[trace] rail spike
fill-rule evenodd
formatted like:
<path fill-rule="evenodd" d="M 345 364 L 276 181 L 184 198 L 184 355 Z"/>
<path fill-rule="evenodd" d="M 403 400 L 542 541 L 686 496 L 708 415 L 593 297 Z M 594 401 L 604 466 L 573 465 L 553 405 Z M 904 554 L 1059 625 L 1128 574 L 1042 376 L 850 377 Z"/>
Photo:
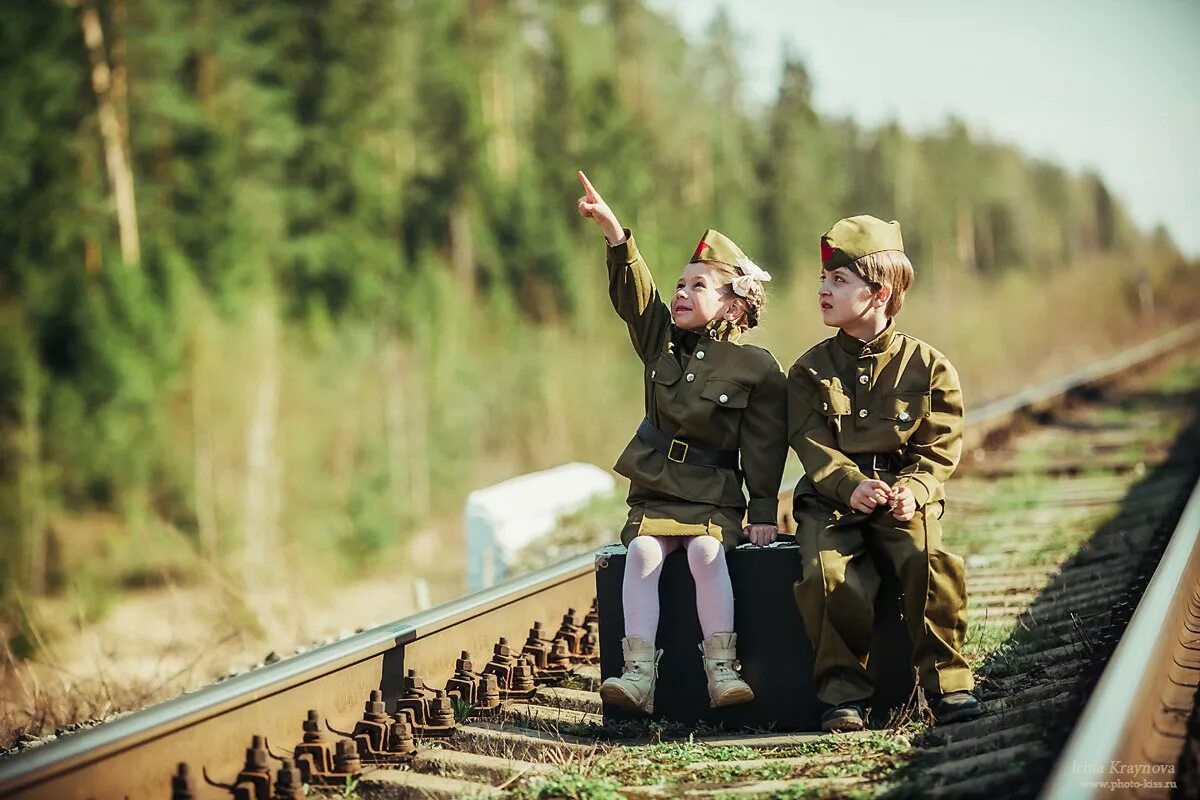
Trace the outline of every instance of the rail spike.
<path fill-rule="evenodd" d="M 452 700 L 457 699 L 470 705 L 472 714 L 486 716 L 494 714 L 500 707 L 500 692 L 496 675 L 474 671 L 470 653 L 464 650 L 456 661 L 456 670 L 454 675 L 446 682 L 445 692 Z"/>
<path fill-rule="evenodd" d="M 332 773 L 334 766 L 334 745 L 324 737 L 320 727 L 320 717 L 317 710 L 309 709 L 303 724 L 303 740 L 293 749 L 293 759 L 305 783 L 313 783 L 314 776 Z"/>
<path fill-rule="evenodd" d="M 570 657 L 573 662 L 582 661 L 585 657 L 583 646 L 583 641 L 587 633 L 586 628 L 575 623 L 576 609 L 570 608 L 564 616 L 560 627 L 555 635 L 555 641 L 562 640 L 566 642 Z"/>
<path fill-rule="evenodd" d="M 501 699 L 527 699 L 533 696 L 536 691 L 535 677 L 536 667 L 527 655 L 514 653 L 506 637 L 501 637 L 494 647 L 493 656 L 483 671 L 488 674 L 495 675 L 498 683 Z"/>
<path fill-rule="evenodd" d="M 564 664 L 561 657 L 555 655 L 554 643 L 543 636 L 542 622 L 538 621 L 533 624 L 525 644 L 522 649 L 522 654 L 532 661 L 535 667 L 535 683 L 539 685 L 554 685 L 564 679 L 572 666 L 569 660 Z"/>
<path fill-rule="evenodd" d="M 456 729 L 451 698 L 441 689 L 431 689 L 427 687 L 415 669 L 410 669 L 403 680 L 405 690 L 403 696 L 397 700 L 396 711 L 392 718 L 398 719 L 403 715 L 417 737 L 433 737 L 444 738 L 452 735 Z"/>
<path fill-rule="evenodd" d="M 250 747 L 246 751 L 246 757 L 243 769 L 232 784 L 225 784 L 212 780 L 205 767 L 201 769 L 206 783 L 229 792 L 233 800 L 269 800 L 272 793 L 272 779 L 268 763 L 270 757 L 267 749 L 265 736 L 253 735 Z"/>
<path fill-rule="evenodd" d="M 271 800 L 305 800 L 301 771 L 291 759 L 285 758 L 277 772 L 275 786 L 275 792 Z"/>
<path fill-rule="evenodd" d="M 415 750 L 415 746 L 405 746 L 399 751 L 393 751 L 390 746 L 391 738 L 391 730 L 394 726 L 393 720 L 385 711 L 385 705 L 381 690 L 372 690 L 365 704 L 363 717 L 349 733 L 337 730 L 326 720 L 325 725 L 329 731 L 355 742 L 361 762 L 369 764 L 394 764 L 408 761 Z M 411 733 L 408 738 L 411 745 Z"/>
<path fill-rule="evenodd" d="M 177 766 L 176 774 L 171 779 L 171 785 L 172 789 L 171 800 L 195 800 L 195 783 L 190 771 L 188 763 L 180 762 Z"/>

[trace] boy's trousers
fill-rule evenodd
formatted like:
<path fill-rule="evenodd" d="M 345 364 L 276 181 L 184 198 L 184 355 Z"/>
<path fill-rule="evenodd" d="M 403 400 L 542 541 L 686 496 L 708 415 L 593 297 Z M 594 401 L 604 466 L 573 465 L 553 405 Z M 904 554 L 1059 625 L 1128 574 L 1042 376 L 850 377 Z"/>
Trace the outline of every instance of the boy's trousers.
<path fill-rule="evenodd" d="M 804 579 L 794 586 L 796 600 L 815 653 L 814 678 L 818 698 L 831 705 L 871 699 L 874 689 L 867 667 L 874 623 L 874 603 L 881 579 L 873 558 L 885 558 L 893 568 L 903 591 L 903 611 L 912 646 L 912 664 L 917 670 L 918 683 L 928 692 L 943 693 L 974 688 L 972 672 L 960 654 L 967 627 L 967 600 L 963 559 L 942 549 L 941 515 L 945 504 L 937 501 L 918 511 L 911 521 L 899 522 L 884 507 L 869 515 L 835 513 L 821 498 L 801 496 L 795 502 L 796 538 L 804 563 Z"/>

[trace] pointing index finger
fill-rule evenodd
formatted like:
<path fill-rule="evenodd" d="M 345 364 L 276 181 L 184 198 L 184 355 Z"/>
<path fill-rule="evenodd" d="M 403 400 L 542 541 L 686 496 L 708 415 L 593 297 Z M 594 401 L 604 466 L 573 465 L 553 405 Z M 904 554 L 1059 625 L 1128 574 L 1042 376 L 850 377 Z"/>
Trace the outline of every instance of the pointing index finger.
<path fill-rule="evenodd" d="M 598 193 L 588 179 L 582 170 L 578 171 L 578 176 L 582 183 L 587 193 L 587 198 L 589 202 L 597 202 L 599 198 Z"/>

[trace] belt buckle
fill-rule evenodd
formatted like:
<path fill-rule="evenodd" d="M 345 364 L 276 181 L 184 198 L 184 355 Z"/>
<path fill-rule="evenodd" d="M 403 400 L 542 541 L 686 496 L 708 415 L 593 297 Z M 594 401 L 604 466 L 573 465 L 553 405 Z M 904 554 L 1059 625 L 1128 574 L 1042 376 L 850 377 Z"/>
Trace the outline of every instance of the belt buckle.
<path fill-rule="evenodd" d="M 878 473 L 884 471 L 880 466 L 879 461 L 880 453 L 872 453 L 872 468 L 873 472 Z"/>
<path fill-rule="evenodd" d="M 677 463 L 683 463 L 686 459 L 689 447 L 688 443 L 676 439 L 672 439 L 667 455 L 668 459 Z M 678 458 L 674 455 L 677 446 L 682 446 L 682 453 Z"/>

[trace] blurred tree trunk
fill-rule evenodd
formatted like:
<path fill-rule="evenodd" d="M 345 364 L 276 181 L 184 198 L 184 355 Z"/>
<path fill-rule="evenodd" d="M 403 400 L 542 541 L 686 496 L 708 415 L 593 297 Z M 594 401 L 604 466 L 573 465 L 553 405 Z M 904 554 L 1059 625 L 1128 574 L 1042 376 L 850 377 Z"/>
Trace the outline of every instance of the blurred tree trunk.
<path fill-rule="evenodd" d="M 140 249 L 135 202 L 133 177 L 124 141 L 128 138 L 122 135 L 122 126 L 114 99 L 115 94 L 112 76 L 104 50 L 103 31 L 99 14 L 92 0 L 81 0 L 80 24 L 91 63 L 91 84 L 97 100 L 98 116 L 110 186 L 117 215 L 119 237 L 123 261 L 128 265 L 136 265 L 140 260 Z M 122 70 L 119 90 L 123 101 L 125 81 Z"/>
<path fill-rule="evenodd" d="M 214 432 L 215 428 L 209 377 L 215 372 L 211 364 L 212 343 L 209 338 L 207 316 L 198 327 L 190 356 L 192 396 L 191 400 L 193 447 L 193 484 L 200 550 L 207 559 L 214 560 L 218 555 L 219 531 L 216 507 L 216 483 L 217 473 Z"/>
<path fill-rule="evenodd" d="M 111 69 L 111 95 L 118 123 L 122 149 L 128 161 L 132 164 L 129 130 L 127 58 L 126 46 L 127 10 L 126 0 L 111 0 L 110 9 L 111 24 L 108 37 L 111 43 L 109 50 Z"/>
<path fill-rule="evenodd" d="M 381 350 L 380 356 L 384 397 L 384 424 L 389 467 L 388 486 L 393 519 L 398 522 L 409 518 L 419 527 L 424 526 L 432 509 L 430 468 L 428 448 L 427 387 L 404 342 L 394 335 L 389 335 Z"/>
<path fill-rule="evenodd" d="M 451 209 L 448 223 L 449 231 L 450 258 L 454 274 L 459 286 L 469 296 L 475 296 L 475 253 L 472 238 L 469 203 L 465 197 L 460 197 Z"/>
<path fill-rule="evenodd" d="M 481 82 L 484 98 L 483 109 L 488 131 L 493 168 L 498 176 L 506 181 L 511 181 L 516 175 L 518 157 L 515 131 L 513 89 L 511 78 L 493 65 L 485 67 Z"/>
<path fill-rule="evenodd" d="M 973 213 L 968 201 L 964 201 L 959 208 L 956 223 L 956 249 L 959 262 L 973 270 L 977 269 L 976 250 L 976 230 Z"/>
<path fill-rule="evenodd" d="M 30 362 L 23 365 L 24 378 L 20 400 L 20 415 L 21 423 L 17 449 L 19 455 L 18 484 L 19 525 L 24 534 L 27 572 L 23 588 L 35 596 L 41 596 L 46 591 L 47 563 L 47 524 L 41 456 L 40 403 L 40 383 L 36 365 Z"/>
<path fill-rule="evenodd" d="M 255 309 L 251 335 L 257 345 L 255 371 L 257 378 L 246 440 L 246 475 L 243 524 L 244 562 L 247 578 L 253 577 L 254 570 L 266 566 L 278 543 L 277 532 L 279 515 L 280 471 L 276 442 L 279 408 L 278 316 L 273 303 L 263 302 Z"/>

